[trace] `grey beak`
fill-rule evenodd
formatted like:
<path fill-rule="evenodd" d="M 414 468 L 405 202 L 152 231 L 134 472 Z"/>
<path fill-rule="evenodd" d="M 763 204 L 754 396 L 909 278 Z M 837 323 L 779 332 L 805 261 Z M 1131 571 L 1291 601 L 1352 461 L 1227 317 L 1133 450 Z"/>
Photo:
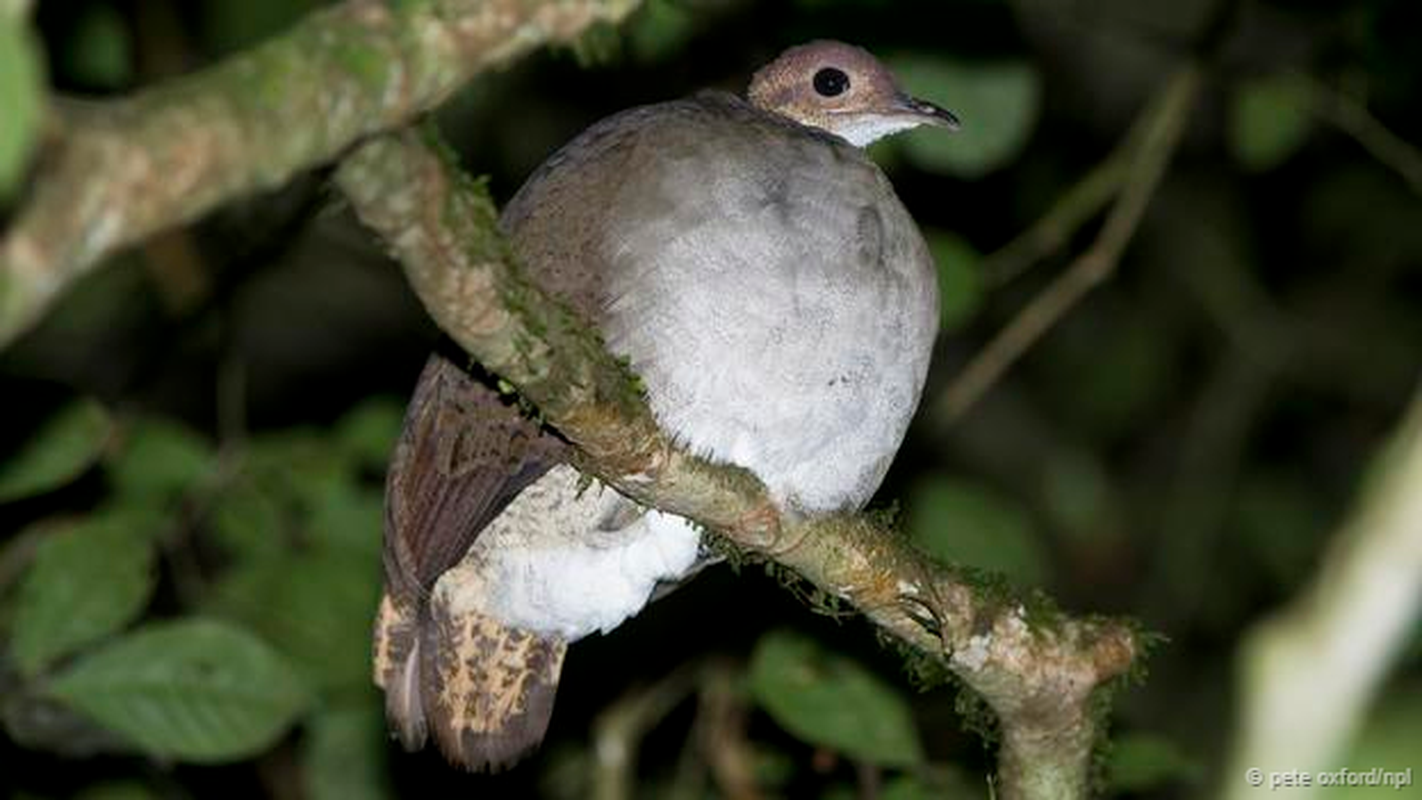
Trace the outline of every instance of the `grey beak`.
<path fill-rule="evenodd" d="M 905 110 L 928 118 L 925 122 L 948 128 L 949 130 L 956 131 L 962 127 L 959 119 L 954 113 L 931 102 L 905 95 L 901 99 L 901 104 Z"/>

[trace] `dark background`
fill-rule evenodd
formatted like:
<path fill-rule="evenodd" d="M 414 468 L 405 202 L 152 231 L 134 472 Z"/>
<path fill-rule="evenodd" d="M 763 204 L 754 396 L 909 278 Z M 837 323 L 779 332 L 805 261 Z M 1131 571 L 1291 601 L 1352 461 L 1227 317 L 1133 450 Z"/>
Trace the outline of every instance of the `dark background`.
<path fill-rule="evenodd" d="M 575 47 L 540 52 L 459 92 L 438 115 L 464 162 L 503 201 L 550 151 L 605 114 L 712 86 L 736 90 L 783 47 L 820 36 L 857 42 L 896 64 L 915 64 L 909 88 L 957 112 L 986 154 L 940 156 L 956 141 L 895 140 L 873 150 L 938 254 L 950 305 L 920 417 L 875 505 L 897 505 L 908 533 L 947 557 L 1002 571 L 1022 586 L 1041 586 L 1071 611 L 1128 614 L 1170 638 L 1150 659 L 1148 679 L 1119 696 L 1114 735 L 1136 761 L 1117 765 L 1108 791 L 1119 796 L 1208 796 L 1235 720 L 1234 667 L 1244 631 L 1303 586 L 1363 483 L 1373 458 L 1415 390 L 1422 356 L 1422 212 L 1415 186 L 1336 124 L 1328 91 L 1356 99 L 1403 141 L 1421 141 L 1417 2 L 1133 2 L 1129 0 L 654 2 L 617 29 L 593 30 Z M 124 450 L 153 419 L 180 423 L 204 458 L 220 459 L 257 442 L 285 461 L 298 451 L 325 470 L 359 410 L 376 422 L 350 467 L 346 535 L 373 550 L 378 531 L 379 452 L 437 334 L 397 271 L 354 220 L 323 171 L 125 252 L 78 287 L 40 327 L 0 355 L 1 456 L 17 454 L 55 409 L 84 396 L 101 401 L 120 432 L 97 464 L 60 490 L 0 506 L 0 548 L 54 515 L 82 515 L 123 489 Z M 496 778 L 457 775 L 430 751 L 409 757 L 361 732 L 348 756 L 373 797 L 447 792 L 582 797 L 595 714 L 684 664 L 716 663 L 739 675 L 766 631 L 794 627 L 870 669 L 909 698 L 925 753 L 979 797 L 992 759 L 975 736 L 961 732 L 951 687 L 919 694 L 862 620 L 818 615 L 758 566 L 713 569 L 618 630 L 572 647 L 547 744 L 529 763 Z M 1181 146 L 1117 272 L 1055 327 L 964 417 L 949 420 L 934 405 L 965 363 L 1090 242 L 1099 224 L 1089 223 L 1025 274 L 1002 280 L 988 255 L 1016 237 L 1109 153 L 1174 67 L 1198 54 L 1208 69 Z M 276 33 L 316 2 L 216 0 L 182 3 L 38 3 L 37 16 L 55 89 L 67 96 L 105 97 L 192 70 Z M 114 781 L 158 797 L 323 797 L 311 716 L 258 756 L 217 767 L 163 763 L 113 745 L 72 748 L 76 733 L 0 737 L 0 794 L 60 798 Z M 280 633 L 283 608 L 256 611 L 224 594 L 224 577 L 242 557 L 225 550 L 212 507 L 183 494 L 166 499 L 181 541 L 160 560 L 149 619 L 206 611 L 243 623 L 283 648 L 304 634 Z M 794 796 L 874 796 L 864 769 L 787 731 L 754 703 L 755 687 L 741 695 L 748 738 L 766 791 Z M 308 600 L 345 632 L 322 659 L 350 658 L 321 707 L 354 708 L 370 732 L 376 701 L 357 678 L 377 574 L 369 568 L 339 592 Z M 1388 684 L 1359 746 L 1390 754 L 1422 738 L 1422 688 L 1416 640 Z M 648 797 L 665 791 L 699 711 L 686 700 L 656 726 L 638 760 Z M 25 567 L 0 575 L 10 599 Z"/>

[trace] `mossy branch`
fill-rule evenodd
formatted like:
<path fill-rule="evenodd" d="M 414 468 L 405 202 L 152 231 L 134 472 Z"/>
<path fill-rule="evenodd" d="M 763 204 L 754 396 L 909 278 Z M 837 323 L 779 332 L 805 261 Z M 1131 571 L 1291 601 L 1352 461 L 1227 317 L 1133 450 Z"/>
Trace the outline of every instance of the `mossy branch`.
<path fill-rule="evenodd" d="M 1134 631 L 1117 621 L 1070 618 L 933 561 L 869 516 L 841 514 L 803 519 L 781 513 L 757 478 L 741 468 L 709 463 L 682 450 L 659 428 L 622 366 L 563 305 L 526 280 L 496 231 L 496 211 L 483 187 L 465 177 L 429 132 L 411 130 L 374 139 L 350 154 L 335 175 L 362 220 L 382 236 L 436 323 L 476 359 L 509 382 L 582 451 L 581 467 L 640 502 L 702 522 L 740 547 L 792 569 L 819 588 L 854 605 L 887 633 L 942 664 L 983 697 L 998 716 L 1001 735 L 999 795 L 1004 798 L 1071 798 L 1086 794 L 1091 748 L 1100 724 L 1092 696 L 1105 682 L 1126 672 L 1142 645 Z"/>
<path fill-rule="evenodd" d="M 409 0 L 399 3 L 349 0 L 308 17 L 283 35 L 211 67 L 119 100 L 95 104 L 74 120 L 56 119 L 57 135 L 41 156 L 32 194 L 0 241 L 0 348 L 32 325 L 64 290 L 112 252 L 159 231 L 188 221 L 241 194 L 280 186 L 297 172 L 329 161 L 364 136 L 395 127 L 440 103 L 472 75 L 504 63 L 544 42 L 570 39 L 596 20 L 618 20 L 637 4 L 634 0 Z"/>

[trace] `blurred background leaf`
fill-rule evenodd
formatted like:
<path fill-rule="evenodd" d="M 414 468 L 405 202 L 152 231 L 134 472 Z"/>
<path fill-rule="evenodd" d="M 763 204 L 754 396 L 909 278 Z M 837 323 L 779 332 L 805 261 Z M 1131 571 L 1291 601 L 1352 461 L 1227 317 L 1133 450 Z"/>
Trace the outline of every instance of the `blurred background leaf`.
<path fill-rule="evenodd" d="M 97 460 L 105 445 L 112 429 L 112 421 L 102 405 L 90 399 L 73 401 L 57 411 L 27 438 L 21 449 L 0 464 L 0 503 L 52 490 L 74 479 Z"/>
<path fill-rule="evenodd" d="M 161 503 L 177 499 L 211 476 L 216 466 L 216 455 L 211 445 L 192 430 L 177 422 L 159 418 L 141 417 L 128 424 L 123 431 L 123 441 L 107 464 L 115 489 L 121 496 L 135 500 Z"/>
<path fill-rule="evenodd" d="M 64 72 L 80 83 L 98 90 L 114 90 L 131 84 L 135 75 L 135 63 L 132 37 L 127 27 L 127 21 L 121 11 L 112 6 L 94 3 L 80 5 L 70 40 L 61 51 Z"/>
<path fill-rule="evenodd" d="M 981 271 L 981 257 L 962 236 L 946 231 L 929 230 L 925 234 L 937 268 L 941 315 L 940 324 L 944 332 L 950 332 L 963 327 L 972 320 L 983 302 L 984 289 Z"/>
<path fill-rule="evenodd" d="M 265 644 L 240 629 L 215 621 L 195 619 L 152 623 L 85 656 L 49 681 L 47 693 L 128 739 L 144 751 L 158 756 L 207 763 L 230 761 L 248 757 L 271 746 L 311 702 L 306 688 L 282 658 Z"/>
<path fill-rule="evenodd" d="M 387 735 L 382 702 L 373 691 L 366 691 L 364 703 L 343 705 L 320 710 L 310 720 L 303 750 L 304 783 L 308 800 L 377 800 L 393 797 L 386 764 Z"/>
<path fill-rule="evenodd" d="M 1116 792 L 1126 793 L 1163 792 L 1172 783 L 1192 783 L 1202 779 L 1204 771 L 1202 765 L 1185 753 L 1180 746 L 1166 738 L 1146 733 L 1130 733 L 1118 737 L 1111 745 L 1108 766 L 1108 785 Z"/>
<path fill-rule="evenodd" d="M 1036 124 L 1040 105 L 1040 79 L 1032 65 L 1018 61 L 970 63 L 919 53 L 889 57 L 888 62 L 910 95 L 931 99 L 953 111 L 964 122 L 961 130 L 946 137 L 941 130 L 921 129 L 891 140 L 914 165 L 929 171 L 967 179 L 978 179 L 1010 162 L 1025 145 Z"/>
<path fill-rule="evenodd" d="M 404 404 L 389 397 L 377 397 L 362 402 L 335 422 L 334 433 L 337 445 L 356 468 L 370 471 L 377 474 L 383 473 L 403 423 L 405 410 Z"/>
<path fill-rule="evenodd" d="M 208 0 L 198 7 L 201 15 L 201 31 L 205 42 L 215 53 L 226 54 L 251 46 L 283 30 L 308 13 L 329 4 L 329 0 Z"/>
<path fill-rule="evenodd" d="M 1235 157 L 1248 170 L 1262 171 L 1277 167 L 1301 148 L 1311 129 L 1310 105 L 1314 102 L 1308 86 L 1297 77 L 1286 75 L 1271 75 L 1250 79 L 1239 84 L 1231 98 L 1228 133 L 1230 147 Z"/>
<path fill-rule="evenodd" d="M 154 588 L 155 529 L 163 522 L 162 517 L 143 507 L 110 507 L 72 522 L 42 523 L 42 537 L 20 585 L 11 620 L 11 650 L 18 670 L 32 678 L 53 662 L 120 629 L 140 615 Z"/>
<path fill-rule="evenodd" d="M 1022 586 L 1042 585 L 1049 573 L 1047 557 L 1027 513 L 1009 497 L 984 485 L 943 474 L 923 476 L 911 487 L 905 505 L 906 528 L 913 541 L 944 563 L 964 565 L 1003 574 Z"/>
<path fill-rule="evenodd" d="M 757 645 L 750 667 L 750 691 L 758 703 L 782 726 L 807 742 L 831 749 L 861 762 L 888 766 L 910 766 L 923 761 L 922 750 L 907 702 L 900 692 L 851 659 L 828 650 L 803 634 L 786 630 L 766 634 Z"/>
<path fill-rule="evenodd" d="M 44 105 L 43 97 L 45 77 L 39 47 L 23 14 L 0 8 L 0 97 L 5 98 L 4 114 L 0 114 L 0 205 L 10 199 L 23 175 L 39 139 Z M 3 285 L 0 285 L 0 300 L 3 300 Z"/>

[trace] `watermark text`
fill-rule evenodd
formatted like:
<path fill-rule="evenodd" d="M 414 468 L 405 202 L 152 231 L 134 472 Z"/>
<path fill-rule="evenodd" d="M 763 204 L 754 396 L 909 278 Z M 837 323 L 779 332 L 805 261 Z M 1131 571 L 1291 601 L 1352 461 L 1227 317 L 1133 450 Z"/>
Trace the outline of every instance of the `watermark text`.
<path fill-rule="evenodd" d="M 1251 787 L 1266 787 L 1271 790 L 1317 787 L 1373 787 L 1397 789 L 1413 786 L 1413 768 L 1409 767 L 1402 770 L 1391 770 L 1376 767 L 1364 770 L 1345 768 L 1312 772 L 1301 770 L 1265 771 L 1255 767 L 1245 770 L 1245 779 Z"/>

